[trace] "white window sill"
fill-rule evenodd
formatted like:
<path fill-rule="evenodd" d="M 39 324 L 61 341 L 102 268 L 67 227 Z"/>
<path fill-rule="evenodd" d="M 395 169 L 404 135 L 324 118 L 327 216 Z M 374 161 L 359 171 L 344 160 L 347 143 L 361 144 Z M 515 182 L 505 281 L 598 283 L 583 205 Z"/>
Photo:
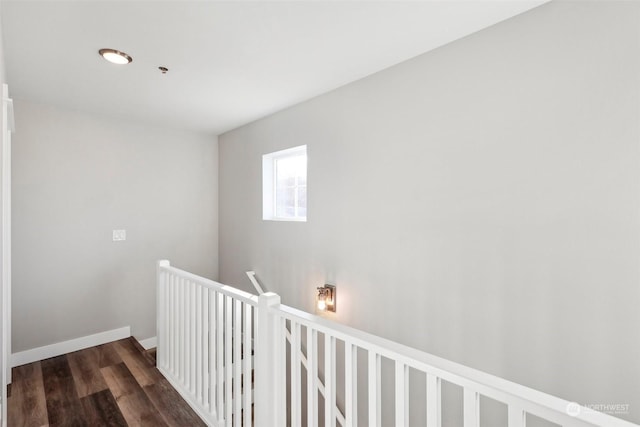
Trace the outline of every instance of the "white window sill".
<path fill-rule="evenodd" d="M 268 221 L 287 222 L 307 222 L 307 218 L 283 218 L 274 217 L 270 218 L 263 218 L 263 220 Z"/>

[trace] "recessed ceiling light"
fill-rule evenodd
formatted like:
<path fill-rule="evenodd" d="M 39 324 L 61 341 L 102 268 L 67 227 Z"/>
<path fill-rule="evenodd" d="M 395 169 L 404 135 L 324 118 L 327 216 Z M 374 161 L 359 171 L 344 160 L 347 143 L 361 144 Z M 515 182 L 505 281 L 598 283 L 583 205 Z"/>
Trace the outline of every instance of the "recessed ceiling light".
<path fill-rule="evenodd" d="M 124 65 L 132 62 L 132 57 L 125 53 L 117 50 L 111 49 L 100 49 L 99 54 L 106 60 L 112 63 L 120 65 Z"/>

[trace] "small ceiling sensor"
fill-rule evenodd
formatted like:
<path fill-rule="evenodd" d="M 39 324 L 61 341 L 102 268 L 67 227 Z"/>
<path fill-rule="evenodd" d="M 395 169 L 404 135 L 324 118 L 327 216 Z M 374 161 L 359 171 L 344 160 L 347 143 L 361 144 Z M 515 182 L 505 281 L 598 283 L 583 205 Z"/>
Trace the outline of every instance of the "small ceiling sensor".
<path fill-rule="evenodd" d="M 168 68 L 164 67 L 165 66 L 161 66 L 157 68 L 163 73 L 161 74 L 165 74 L 169 71 Z"/>
<path fill-rule="evenodd" d="M 132 57 L 125 53 L 114 49 L 100 49 L 99 54 L 106 60 L 110 62 L 115 64 L 122 65 L 128 64 L 132 62 Z"/>

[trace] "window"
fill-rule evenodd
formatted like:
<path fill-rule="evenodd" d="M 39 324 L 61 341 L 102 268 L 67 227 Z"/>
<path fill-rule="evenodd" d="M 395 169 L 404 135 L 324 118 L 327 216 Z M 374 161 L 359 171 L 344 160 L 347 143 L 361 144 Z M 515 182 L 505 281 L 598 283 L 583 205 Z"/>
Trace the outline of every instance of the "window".
<path fill-rule="evenodd" d="M 263 220 L 269 220 L 302 221 L 306 221 L 307 211 L 307 158 L 306 145 L 263 155 Z"/>

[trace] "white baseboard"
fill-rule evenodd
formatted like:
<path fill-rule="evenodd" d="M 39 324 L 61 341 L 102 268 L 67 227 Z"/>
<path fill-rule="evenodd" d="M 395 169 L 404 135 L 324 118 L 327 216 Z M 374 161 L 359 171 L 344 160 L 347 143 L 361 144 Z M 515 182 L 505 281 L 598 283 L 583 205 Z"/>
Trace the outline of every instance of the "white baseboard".
<path fill-rule="evenodd" d="M 139 342 L 145 350 L 149 350 L 149 349 L 157 347 L 157 337 L 154 336 L 143 340 L 139 340 Z"/>
<path fill-rule="evenodd" d="M 13 367 L 22 365 L 80 350 L 91 347 L 126 338 L 131 337 L 130 326 L 120 328 L 70 340 L 11 354 L 11 366 Z"/>

